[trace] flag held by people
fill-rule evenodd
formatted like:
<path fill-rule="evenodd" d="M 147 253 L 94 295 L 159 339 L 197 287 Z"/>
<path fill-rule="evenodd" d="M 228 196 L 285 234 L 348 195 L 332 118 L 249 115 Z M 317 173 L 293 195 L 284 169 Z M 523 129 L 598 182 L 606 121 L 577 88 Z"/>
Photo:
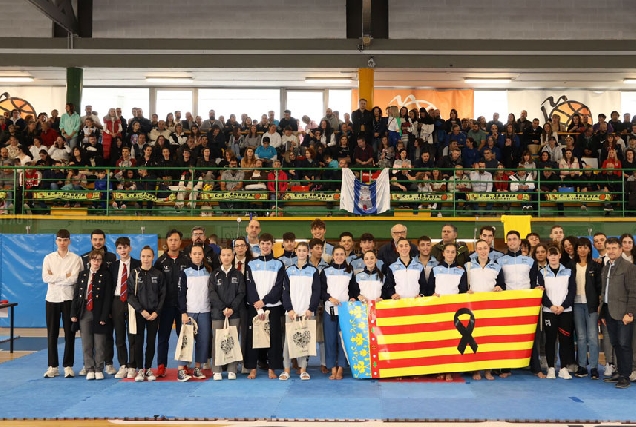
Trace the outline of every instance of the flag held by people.
<path fill-rule="evenodd" d="M 390 205 L 391 199 L 390 190 L 389 169 L 385 169 L 378 175 L 377 179 L 369 184 L 365 184 L 355 177 L 354 173 L 350 169 L 346 168 L 342 170 L 342 183 L 340 199 L 340 209 L 345 210 L 351 213 L 363 215 L 370 215 L 382 213 L 390 209 Z"/>

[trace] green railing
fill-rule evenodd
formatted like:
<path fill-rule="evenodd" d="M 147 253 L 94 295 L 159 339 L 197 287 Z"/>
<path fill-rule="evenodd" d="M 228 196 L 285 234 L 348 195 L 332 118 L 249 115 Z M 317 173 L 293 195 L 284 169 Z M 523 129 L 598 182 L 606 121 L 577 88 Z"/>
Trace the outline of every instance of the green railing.
<path fill-rule="evenodd" d="M 289 215 L 350 215 L 339 208 L 341 181 L 337 169 L 313 168 L 280 169 L 288 176 L 285 180 L 282 173 L 268 177 L 272 169 L 189 168 L 185 174 L 182 168 L 146 168 L 40 167 L 0 167 L 0 214 L 45 214 L 64 209 L 86 210 L 90 215 L 178 215 L 182 216 Z M 599 215 L 630 216 L 636 214 L 636 193 L 630 198 L 632 182 L 627 180 L 629 170 L 593 170 L 591 175 L 589 169 L 554 170 L 555 178 L 546 177 L 542 170 L 526 170 L 537 177 L 532 182 L 535 190 L 517 189 L 514 180 L 502 180 L 495 174 L 492 181 L 475 176 L 462 182 L 471 186 L 468 191 L 451 178 L 433 178 L 434 170 L 442 176 L 455 174 L 455 169 L 410 169 L 401 177 L 391 176 L 391 211 L 382 215 L 391 215 L 396 211 L 407 213 L 425 213 L 434 216 L 493 216 L 507 213 L 540 216 L 595 216 Z M 356 175 L 366 181 L 378 173 L 379 169 L 351 168 Z M 463 169 L 464 175 L 469 176 L 479 171 Z M 499 189 L 498 182 L 506 182 L 506 192 Z M 491 184 L 490 191 L 476 191 Z"/>

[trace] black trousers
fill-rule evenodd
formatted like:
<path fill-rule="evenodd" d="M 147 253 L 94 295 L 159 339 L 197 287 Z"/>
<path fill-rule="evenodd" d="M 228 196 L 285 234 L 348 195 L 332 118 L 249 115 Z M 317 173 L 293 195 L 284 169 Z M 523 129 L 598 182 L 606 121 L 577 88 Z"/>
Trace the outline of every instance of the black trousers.
<path fill-rule="evenodd" d="M 115 335 L 114 343 L 117 349 L 117 359 L 120 366 L 135 366 L 135 335 L 128 332 L 128 303 L 121 301 L 119 296 L 115 296 L 112 305 L 112 325 Z M 112 330 L 107 336 L 107 340 L 106 363 L 112 363 L 114 356 L 113 339 Z"/>
<path fill-rule="evenodd" d="M 60 316 L 62 319 L 62 323 L 65 335 L 65 345 L 63 357 L 63 367 L 73 367 L 74 363 L 74 355 L 75 333 L 71 331 L 71 323 L 70 316 L 72 301 L 68 300 L 60 303 L 56 303 L 46 302 L 46 320 L 48 344 L 48 365 L 54 367 L 59 367 L 59 360 L 57 348 L 59 335 L 60 323 Z"/>
<path fill-rule="evenodd" d="M 130 366 L 140 369 L 150 369 L 156 352 L 156 340 L 159 323 L 159 318 L 152 321 L 145 320 L 140 313 L 136 313 L 137 331 L 134 344 L 135 354 L 134 362 L 135 366 Z M 146 346 L 144 355 L 144 334 L 145 336 L 145 342 Z"/>
<path fill-rule="evenodd" d="M 253 306 L 249 306 L 247 316 L 246 351 L 244 355 L 244 365 L 246 369 L 256 369 L 258 360 L 266 357 L 269 365 L 269 369 L 283 369 L 283 343 L 282 318 L 284 311 L 282 306 L 272 307 L 264 307 L 265 311 L 269 310 L 270 330 L 270 347 L 262 349 L 253 349 L 252 345 L 253 341 L 252 324 L 252 319 L 257 315 L 257 311 Z"/>
<path fill-rule="evenodd" d="M 551 312 L 543 312 L 544 327 L 546 338 L 546 343 L 545 350 L 548 367 L 555 368 L 556 346 L 557 339 L 559 344 L 559 356 L 561 364 L 561 368 L 565 368 L 569 364 L 575 361 L 571 359 L 573 352 L 572 347 L 573 323 L 573 312 L 564 312 L 557 316 L 557 315 Z"/>
<path fill-rule="evenodd" d="M 163 364 L 166 368 L 168 364 L 169 341 L 173 328 L 173 322 L 174 324 L 177 337 L 179 336 L 181 329 L 181 314 L 176 305 L 168 303 L 169 304 L 164 304 L 164 306 L 159 317 L 158 344 L 157 352 L 158 364 L 159 365 Z"/>
<path fill-rule="evenodd" d="M 614 319 L 608 314 L 606 317 L 607 328 L 609 335 L 609 337 L 616 355 L 616 362 L 619 376 L 628 379 L 632 371 L 633 355 L 632 345 L 633 333 L 633 322 L 626 325 L 623 323 L 622 319 L 618 320 Z"/>

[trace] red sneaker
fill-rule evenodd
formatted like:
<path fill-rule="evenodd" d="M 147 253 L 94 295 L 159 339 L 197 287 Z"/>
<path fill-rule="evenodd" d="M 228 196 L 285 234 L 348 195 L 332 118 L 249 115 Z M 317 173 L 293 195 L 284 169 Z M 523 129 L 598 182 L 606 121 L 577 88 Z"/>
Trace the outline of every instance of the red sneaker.
<path fill-rule="evenodd" d="M 158 367 L 157 372 L 157 377 L 164 378 L 166 375 L 166 368 L 164 364 L 160 364 Z"/>

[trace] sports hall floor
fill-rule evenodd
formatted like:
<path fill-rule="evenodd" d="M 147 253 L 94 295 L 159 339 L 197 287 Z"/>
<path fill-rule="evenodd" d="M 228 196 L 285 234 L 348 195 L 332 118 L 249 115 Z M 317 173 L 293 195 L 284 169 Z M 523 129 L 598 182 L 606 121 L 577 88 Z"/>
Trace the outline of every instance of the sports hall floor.
<path fill-rule="evenodd" d="M 311 381 L 301 382 L 295 374 L 288 382 L 267 379 L 266 372 L 261 371 L 257 379 L 248 381 L 243 374 L 235 381 L 192 380 L 186 383 L 177 382 L 174 375 L 162 381 L 138 383 L 106 377 L 103 381 L 86 381 L 83 377 L 46 379 L 42 377 L 47 365 L 45 330 L 18 330 L 20 337 L 16 342 L 18 352 L 12 357 L 8 352 L 8 341 L 0 344 L 0 425 L 34 425 L 35 419 L 47 419 L 52 422 L 65 420 L 64 425 L 91 425 L 68 423 L 74 419 L 97 419 L 112 422 L 136 422 L 160 419 L 162 424 L 182 424 L 183 419 L 206 421 L 225 421 L 221 425 L 243 421 L 247 425 L 273 425 L 294 421 L 320 421 L 334 425 L 356 424 L 369 425 L 408 422 L 450 422 L 505 421 L 517 423 L 570 423 L 581 424 L 605 422 L 636 423 L 636 384 L 626 390 L 618 390 L 609 384 L 588 379 L 556 380 L 539 379 L 520 369 L 507 379 L 473 381 L 469 376 L 462 376 L 450 383 L 427 379 L 381 380 L 355 380 L 347 376 L 341 381 L 331 381 L 319 371 L 317 358 L 310 361 Z M 81 364 L 80 338 L 76 342 L 76 373 Z M 8 331 L 0 329 L 0 336 L 6 336 Z M 173 350 L 176 339 L 173 335 L 171 346 Z M 61 339 L 59 349 L 61 355 L 63 347 Z"/>

